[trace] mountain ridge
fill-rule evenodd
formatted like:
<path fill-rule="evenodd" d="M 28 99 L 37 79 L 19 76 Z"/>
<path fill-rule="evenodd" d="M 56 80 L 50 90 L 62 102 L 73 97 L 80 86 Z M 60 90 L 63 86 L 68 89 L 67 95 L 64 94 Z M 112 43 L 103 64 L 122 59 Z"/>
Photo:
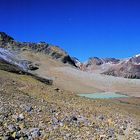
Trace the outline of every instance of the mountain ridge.
<path fill-rule="evenodd" d="M 122 59 L 110 58 L 103 58 L 95 57 L 91 57 L 86 61 L 80 64 L 79 68 L 84 71 L 95 72 L 107 75 L 112 75 L 112 76 L 128 78 L 140 79 L 140 56 L 139 54 L 131 57 Z"/>
<path fill-rule="evenodd" d="M 71 65 L 75 67 L 76 67 L 75 63 L 74 62 L 68 54 L 67 52 L 66 52 L 58 46 L 49 44 L 45 42 L 34 43 L 32 42 L 19 42 L 15 40 L 10 36 L 3 32 L 0 32 L 0 47 L 3 48 L 10 49 L 16 51 L 33 51 L 37 53 L 39 52 L 45 54 L 49 55 L 50 56 L 54 59 L 60 60 L 61 62 L 70 64 Z"/>
<path fill-rule="evenodd" d="M 15 41 L 13 37 L 10 36 L 3 32 L 0 32 L 0 47 L 11 51 L 18 52 L 30 51 L 36 53 L 41 53 L 50 56 L 52 59 L 57 60 L 65 64 L 70 64 L 70 65 L 83 71 L 87 71 L 95 73 L 97 73 L 119 77 L 129 78 L 140 79 L 140 54 L 127 58 L 122 59 L 114 58 L 108 58 L 90 57 L 87 61 L 83 62 L 79 62 L 81 61 L 75 57 L 72 57 L 66 52 L 58 46 L 49 44 L 45 42 L 34 43 L 32 42 L 21 42 Z"/>

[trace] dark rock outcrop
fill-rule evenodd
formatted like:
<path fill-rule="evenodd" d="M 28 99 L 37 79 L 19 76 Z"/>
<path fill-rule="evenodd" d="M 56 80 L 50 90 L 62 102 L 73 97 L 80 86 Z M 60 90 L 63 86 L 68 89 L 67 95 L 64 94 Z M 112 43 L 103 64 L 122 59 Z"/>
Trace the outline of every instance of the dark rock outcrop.
<path fill-rule="evenodd" d="M 82 65 L 82 61 L 81 63 L 79 59 L 75 57 L 71 57 L 71 58 L 74 62 L 77 67 L 77 68 L 81 69 Z"/>
<path fill-rule="evenodd" d="M 7 43 L 13 41 L 14 39 L 5 33 L 4 32 L 0 32 L 0 42 L 4 42 Z"/>
<path fill-rule="evenodd" d="M 24 72 L 18 67 L 3 60 L 0 60 L 0 70 L 2 70 L 14 73 L 23 74 L 21 73 L 25 74 L 25 72 Z"/>

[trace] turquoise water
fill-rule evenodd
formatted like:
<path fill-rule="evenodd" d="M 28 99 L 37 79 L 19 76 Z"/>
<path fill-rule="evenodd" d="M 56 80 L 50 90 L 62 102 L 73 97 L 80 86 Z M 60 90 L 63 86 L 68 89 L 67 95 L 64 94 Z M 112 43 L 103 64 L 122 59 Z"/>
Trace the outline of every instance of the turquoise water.
<path fill-rule="evenodd" d="M 81 94 L 77 94 L 80 96 L 91 98 L 98 98 L 103 99 L 116 98 L 122 98 L 127 97 L 129 96 L 125 95 L 113 92 L 104 92 L 100 93 L 95 93 Z"/>

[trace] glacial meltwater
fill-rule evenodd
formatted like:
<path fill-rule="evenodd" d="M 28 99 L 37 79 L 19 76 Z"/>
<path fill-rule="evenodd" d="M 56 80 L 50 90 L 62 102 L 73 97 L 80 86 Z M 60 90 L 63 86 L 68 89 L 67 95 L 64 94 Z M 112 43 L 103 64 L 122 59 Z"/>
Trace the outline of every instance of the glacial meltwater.
<path fill-rule="evenodd" d="M 104 99 L 115 98 L 119 98 L 130 97 L 128 96 L 123 94 L 112 92 L 102 92 L 100 93 L 91 93 L 83 94 L 79 94 L 77 95 L 89 98 L 93 98 Z"/>

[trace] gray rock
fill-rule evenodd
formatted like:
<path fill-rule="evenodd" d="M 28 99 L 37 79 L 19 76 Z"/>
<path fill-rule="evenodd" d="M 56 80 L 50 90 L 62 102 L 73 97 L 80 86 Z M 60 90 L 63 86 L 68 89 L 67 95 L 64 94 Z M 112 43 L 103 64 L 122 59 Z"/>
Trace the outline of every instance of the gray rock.
<path fill-rule="evenodd" d="M 74 121 L 78 121 L 78 118 L 75 116 L 71 116 L 71 119 L 69 120 Z"/>
<path fill-rule="evenodd" d="M 23 114 L 19 114 L 18 118 L 20 121 L 24 120 L 24 115 Z"/>
<path fill-rule="evenodd" d="M 13 137 L 9 136 L 5 136 L 1 139 L 4 140 L 15 140 Z"/>
<path fill-rule="evenodd" d="M 31 112 L 33 110 L 32 106 L 26 106 L 26 108 L 25 108 L 27 112 Z"/>
<path fill-rule="evenodd" d="M 8 130 L 12 133 L 16 131 L 16 127 L 14 125 L 10 124 L 9 126 L 8 124 Z"/>
<path fill-rule="evenodd" d="M 29 131 L 29 132 L 33 139 L 34 138 L 39 137 L 41 135 L 40 130 L 39 128 L 31 128 Z"/>

